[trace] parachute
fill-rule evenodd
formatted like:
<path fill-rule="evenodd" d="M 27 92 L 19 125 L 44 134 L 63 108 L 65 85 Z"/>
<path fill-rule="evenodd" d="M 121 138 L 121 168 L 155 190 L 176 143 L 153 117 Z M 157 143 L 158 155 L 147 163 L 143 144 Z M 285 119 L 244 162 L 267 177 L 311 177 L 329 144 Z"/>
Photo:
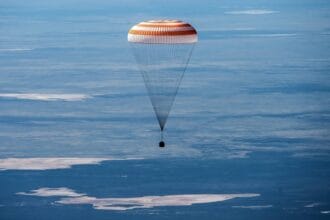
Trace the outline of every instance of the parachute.
<path fill-rule="evenodd" d="M 130 29 L 128 33 L 128 41 L 132 48 L 134 56 L 138 64 L 144 80 L 145 85 L 155 113 L 158 120 L 161 132 L 161 141 L 159 145 L 161 147 L 165 146 L 163 139 L 163 131 L 168 117 L 190 58 L 195 44 L 198 40 L 197 31 L 188 23 L 177 20 L 153 20 L 144 22 L 137 24 Z"/>

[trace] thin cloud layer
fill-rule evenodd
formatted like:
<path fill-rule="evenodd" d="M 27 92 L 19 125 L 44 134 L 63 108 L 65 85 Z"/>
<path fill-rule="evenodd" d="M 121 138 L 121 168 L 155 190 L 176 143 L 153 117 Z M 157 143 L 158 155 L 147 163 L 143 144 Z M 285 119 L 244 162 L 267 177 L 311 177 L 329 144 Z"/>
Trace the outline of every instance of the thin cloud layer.
<path fill-rule="evenodd" d="M 113 160 L 118 160 L 120 159 L 108 158 L 87 158 L 59 157 L 54 157 L 52 158 L 10 158 L 0 159 L 0 171 L 7 170 L 40 170 L 59 169 L 63 169 L 70 168 L 74 165 L 85 165 L 98 164 L 104 161 Z"/>
<path fill-rule="evenodd" d="M 57 196 L 72 197 L 76 197 L 85 196 L 85 194 L 76 193 L 74 190 L 64 187 L 59 187 L 61 188 L 40 188 L 36 190 L 32 190 L 32 191 L 27 193 L 25 192 L 19 192 L 15 194 L 20 195 L 24 195 L 35 196 L 46 197 Z"/>
<path fill-rule="evenodd" d="M 269 14 L 280 13 L 277 11 L 268 10 L 256 9 L 252 9 L 250 10 L 233 11 L 224 12 L 226 13 L 224 14 L 240 15 L 260 15 Z"/>
<path fill-rule="evenodd" d="M 247 198 L 259 196 L 259 194 L 190 194 L 176 195 L 154 196 L 149 196 L 126 198 L 99 198 L 87 196 L 84 194 L 77 193 L 73 190 L 68 188 L 42 188 L 26 193 L 22 192 L 16 193 L 20 195 L 39 196 L 43 197 L 58 196 L 64 196 L 57 203 L 67 205 L 92 205 L 94 209 L 103 210 L 114 210 L 121 211 L 134 209 L 141 208 L 150 208 L 166 206 L 189 206 L 194 204 L 198 204 L 218 202 L 224 201 L 236 198 Z"/>
<path fill-rule="evenodd" d="M 29 100 L 48 101 L 81 101 L 90 98 L 90 96 L 89 95 L 81 94 L 50 94 L 32 93 L 0 93 L 0 98 L 9 98 L 16 99 Z"/>
<path fill-rule="evenodd" d="M 34 49 L 31 48 L 2 48 L 1 50 L 0 48 L 0 52 L 15 52 L 26 51 L 30 51 Z"/>
<path fill-rule="evenodd" d="M 320 204 L 322 203 L 313 203 L 303 206 L 307 208 L 312 208 L 318 206 L 322 205 Z"/>
<path fill-rule="evenodd" d="M 272 205 L 254 205 L 252 206 L 232 206 L 232 208 L 236 208 L 251 209 L 260 209 L 271 208 L 274 206 Z"/>
<path fill-rule="evenodd" d="M 271 37 L 269 38 L 274 37 L 294 37 L 299 35 L 296 33 L 275 33 L 273 34 L 253 34 L 247 35 L 245 36 L 256 37 Z"/>
<path fill-rule="evenodd" d="M 219 202 L 236 198 L 242 198 L 255 197 L 260 195 L 258 194 L 189 194 L 185 195 L 177 195 L 155 196 L 150 196 L 127 198 L 99 198 L 84 196 L 85 197 L 64 198 L 57 202 L 63 204 L 71 205 L 76 204 L 80 205 L 87 204 L 92 205 L 94 209 L 103 210 L 127 210 L 141 208 L 151 208 L 165 206 L 189 206 L 195 204 L 211 203 L 215 202 Z"/>

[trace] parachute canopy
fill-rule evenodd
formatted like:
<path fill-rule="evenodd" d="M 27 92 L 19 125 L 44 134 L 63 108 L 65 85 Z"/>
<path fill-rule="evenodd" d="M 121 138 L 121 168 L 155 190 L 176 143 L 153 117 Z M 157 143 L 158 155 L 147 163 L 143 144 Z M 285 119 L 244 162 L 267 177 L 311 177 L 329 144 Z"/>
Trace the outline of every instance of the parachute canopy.
<path fill-rule="evenodd" d="M 133 52 L 141 72 L 153 107 L 162 132 L 166 122 L 185 71 L 195 44 L 198 40 L 197 31 L 188 23 L 177 20 L 153 20 L 149 21 L 143 22 L 137 24 L 130 29 L 128 33 L 128 42 L 132 45 Z"/>
<path fill-rule="evenodd" d="M 176 20 L 150 20 L 152 21 L 141 22 L 134 26 L 129 30 L 128 37 L 128 42 L 141 43 L 169 44 L 186 43 L 197 43 L 197 31 L 188 23 L 182 21 Z"/>

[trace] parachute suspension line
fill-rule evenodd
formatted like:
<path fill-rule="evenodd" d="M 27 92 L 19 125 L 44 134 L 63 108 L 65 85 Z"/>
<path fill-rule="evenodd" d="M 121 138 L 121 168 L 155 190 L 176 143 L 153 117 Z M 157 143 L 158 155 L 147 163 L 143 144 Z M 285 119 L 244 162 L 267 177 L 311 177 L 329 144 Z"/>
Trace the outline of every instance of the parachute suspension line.
<path fill-rule="evenodd" d="M 193 50 L 195 43 L 187 44 L 147 44 L 135 43 L 131 43 L 134 56 L 139 65 L 146 88 L 161 129 L 165 128 L 164 127 L 178 91 L 181 82 L 183 77 Z"/>
<path fill-rule="evenodd" d="M 182 64 L 184 65 L 182 72 L 182 73 L 176 85 L 176 89 L 174 95 L 174 99 L 175 99 L 176 96 L 179 90 L 179 87 L 186 71 L 187 67 L 191 57 L 191 55 L 194 49 L 195 45 L 195 43 L 193 43 L 191 48 L 189 52 L 188 51 L 188 56 L 186 62 Z M 173 100 L 171 104 L 169 109 L 171 109 L 174 103 L 174 102 L 175 101 Z M 174 48 L 174 46 L 171 47 Z M 174 56 L 174 53 L 173 54 Z"/>
<path fill-rule="evenodd" d="M 164 133 L 163 135 L 164 131 L 165 130 L 161 129 L 160 134 L 160 140 L 163 141 L 164 139 Z"/>

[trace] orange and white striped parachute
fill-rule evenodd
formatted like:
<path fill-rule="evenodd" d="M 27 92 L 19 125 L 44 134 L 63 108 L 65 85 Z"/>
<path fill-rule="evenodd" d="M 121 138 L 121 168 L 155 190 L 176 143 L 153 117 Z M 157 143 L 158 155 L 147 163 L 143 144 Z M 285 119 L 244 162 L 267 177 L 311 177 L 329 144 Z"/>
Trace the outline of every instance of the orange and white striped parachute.
<path fill-rule="evenodd" d="M 150 43 L 163 44 L 186 43 L 196 43 L 198 39 L 197 36 L 197 31 L 188 23 L 182 21 L 176 20 L 152 20 L 150 21 L 142 22 L 137 24 L 130 29 L 128 33 L 128 41 L 136 43 Z"/>
<path fill-rule="evenodd" d="M 198 40 L 197 32 L 193 26 L 185 22 L 177 20 L 153 20 L 149 21 L 141 22 L 132 27 L 128 33 L 128 41 L 132 47 L 134 55 L 139 66 L 153 107 L 159 123 L 162 133 L 166 122 L 185 71 L 193 50 L 195 44 Z"/>

